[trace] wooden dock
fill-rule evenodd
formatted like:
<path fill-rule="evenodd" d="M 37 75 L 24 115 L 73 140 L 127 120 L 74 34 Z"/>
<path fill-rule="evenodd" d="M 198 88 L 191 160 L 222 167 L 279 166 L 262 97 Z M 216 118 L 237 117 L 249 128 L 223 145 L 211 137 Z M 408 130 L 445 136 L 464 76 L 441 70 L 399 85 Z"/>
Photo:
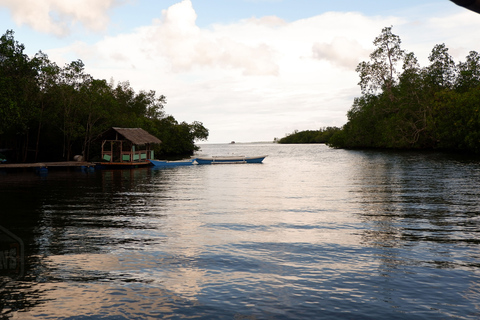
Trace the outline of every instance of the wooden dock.
<path fill-rule="evenodd" d="M 54 167 L 58 168 L 65 167 L 94 167 L 95 163 L 90 162 L 68 161 L 64 161 L 60 162 L 46 162 L 28 163 L 24 163 L 0 164 L 0 169 L 11 169 L 32 168 L 50 168 Z"/>

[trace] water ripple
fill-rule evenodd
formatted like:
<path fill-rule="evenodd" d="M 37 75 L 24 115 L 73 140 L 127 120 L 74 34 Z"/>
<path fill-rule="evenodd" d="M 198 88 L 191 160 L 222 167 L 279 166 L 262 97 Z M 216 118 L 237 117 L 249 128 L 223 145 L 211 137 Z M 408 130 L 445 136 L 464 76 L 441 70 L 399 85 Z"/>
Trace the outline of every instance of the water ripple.
<path fill-rule="evenodd" d="M 77 172 L 53 173 L 43 178 L 25 173 L 7 177 L 0 186 L 2 209 L 1 225 L 20 237 L 25 245 L 25 275 L 19 279 L 0 278 L 0 317 L 15 319 L 290 319 L 409 319 L 478 319 L 480 315 L 480 256 L 478 252 L 480 225 L 479 189 L 480 161 L 462 156 L 428 153 L 335 150 L 319 145 L 237 144 L 232 145 L 204 145 L 201 152 L 207 154 L 270 154 L 261 165 L 194 166 L 167 170 L 150 169 L 107 171 L 85 174 Z"/>

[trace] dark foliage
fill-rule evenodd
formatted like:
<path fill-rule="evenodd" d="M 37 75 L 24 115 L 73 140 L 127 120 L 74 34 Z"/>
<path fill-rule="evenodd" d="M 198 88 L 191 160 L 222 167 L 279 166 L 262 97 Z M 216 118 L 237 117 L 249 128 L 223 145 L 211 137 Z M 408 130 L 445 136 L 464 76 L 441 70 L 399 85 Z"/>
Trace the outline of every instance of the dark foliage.
<path fill-rule="evenodd" d="M 284 144 L 295 144 L 318 143 L 328 143 L 333 134 L 340 130 L 339 128 L 335 127 L 328 127 L 318 130 L 296 131 L 293 133 L 276 141 L 279 143 Z"/>
<path fill-rule="evenodd" d="M 40 52 L 30 59 L 24 52 L 24 45 L 17 42 L 14 38 L 14 32 L 9 30 L 0 39 L 0 149 L 10 162 L 45 161 L 71 160 L 74 155 L 83 154 L 86 160 L 97 157 L 100 150 L 97 140 L 101 133 L 112 127 L 140 127 L 158 137 L 163 143 L 157 147 L 156 156 L 177 156 L 191 154 L 197 149 L 193 141 L 204 140 L 208 137 L 208 131 L 201 122 L 179 123 L 171 116 L 164 113 L 166 97 L 162 95 L 158 96 L 155 91 L 145 91 L 135 92 L 128 82 L 121 82 L 115 85 L 104 80 L 95 79 L 84 71 L 84 64 L 80 60 L 71 62 L 62 68 L 51 62 L 45 54 Z"/>
<path fill-rule="evenodd" d="M 429 65 L 421 69 L 413 53 L 407 53 L 400 48 L 400 38 L 392 34 L 391 27 L 382 29 L 382 34 L 373 41 L 377 48 L 370 56 L 370 62 L 362 62 L 357 66 L 363 96 L 355 99 L 352 107 L 348 113 L 348 122 L 326 142 L 329 146 L 340 148 L 373 148 L 457 150 L 475 153 L 480 153 L 480 55 L 473 51 L 466 57 L 466 61 L 456 65 L 444 44 L 436 45 L 429 56 Z"/>

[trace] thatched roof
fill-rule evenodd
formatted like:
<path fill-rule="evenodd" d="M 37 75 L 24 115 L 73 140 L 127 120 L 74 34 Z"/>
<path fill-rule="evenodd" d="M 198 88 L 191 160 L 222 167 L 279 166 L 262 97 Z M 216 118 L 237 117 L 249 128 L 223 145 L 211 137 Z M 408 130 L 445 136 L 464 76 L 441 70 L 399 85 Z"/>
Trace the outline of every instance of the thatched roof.
<path fill-rule="evenodd" d="M 123 128 L 113 127 L 106 132 L 101 136 L 106 140 L 128 140 L 136 145 L 143 145 L 152 143 L 156 143 L 158 144 L 162 142 L 160 140 L 146 131 L 140 128 Z"/>

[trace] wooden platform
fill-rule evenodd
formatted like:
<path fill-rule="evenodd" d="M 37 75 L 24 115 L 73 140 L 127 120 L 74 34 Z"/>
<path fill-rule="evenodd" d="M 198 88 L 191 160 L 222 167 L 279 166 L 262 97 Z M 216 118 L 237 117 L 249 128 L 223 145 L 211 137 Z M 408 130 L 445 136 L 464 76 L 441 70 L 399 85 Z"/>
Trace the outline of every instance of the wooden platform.
<path fill-rule="evenodd" d="M 151 162 L 147 161 L 139 161 L 129 162 L 125 161 L 123 162 L 97 162 L 93 164 L 97 167 L 94 167 L 101 170 L 104 169 L 132 169 L 144 167 L 148 167 L 153 166 Z"/>
<path fill-rule="evenodd" d="M 49 162 L 27 163 L 20 163 L 4 164 L 0 164 L 0 169 L 6 169 L 27 168 L 38 168 L 61 167 L 92 167 L 96 164 L 89 162 L 68 161 L 64 161 L 62 162 Z"/>

